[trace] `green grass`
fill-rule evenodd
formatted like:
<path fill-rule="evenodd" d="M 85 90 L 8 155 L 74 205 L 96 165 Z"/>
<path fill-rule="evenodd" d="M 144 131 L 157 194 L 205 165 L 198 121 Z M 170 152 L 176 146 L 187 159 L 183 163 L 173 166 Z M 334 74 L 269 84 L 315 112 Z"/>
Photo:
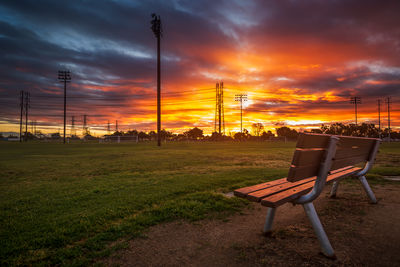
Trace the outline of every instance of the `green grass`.
<path fill-rule="evenodd" d="M 192 220 L 214 217 L 221 218 L 241 209 L 247 202 L 236 198 L 227 198 L 218 193 L 268 180 L 280 178 L 286 176 L 295 144 L 290 143 L 168 143 L 159 148 L 153 143 L 137 144 L 93 144 L 10 143 L 0 142 L 0 265 L 84 265 L 92 263 L 97 259 L 109 255 L 114 250 L 124 246 L 125 241 L 143 234 L 148 227 L 160 223 L 179 219 Z M 400 175 L 400 144 L 383 145 L 377 160 L 377 165 L 371 174 L 376 181 L 382 175 Z"/>

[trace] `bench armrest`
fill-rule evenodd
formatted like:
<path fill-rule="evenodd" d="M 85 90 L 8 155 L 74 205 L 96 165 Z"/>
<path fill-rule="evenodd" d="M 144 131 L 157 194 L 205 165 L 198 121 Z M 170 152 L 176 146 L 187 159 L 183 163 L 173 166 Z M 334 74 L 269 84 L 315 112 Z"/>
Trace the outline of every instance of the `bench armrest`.
<path fill-rule="evenodd" d="M 376 157 L 376 155 L 378 151 L 381 141 L 380 139 L 378 140 L 376 140 L 373 148 L 368 158 L 368 160 L 363 169 L 359 172 L 354 175 L 358 177 L 360 176 L 363 176 L 371 169 Z"/>
<path fill-rule="evenodd" d="M 311 202 L 319 196 L 323 189 L 325 185 L 327 177 L 332 165 L 332 160 L 336 153 L 337 144 L 339 140 L 339 138 L 335 136 L 331 136 L 329 142 L 328 146 L 325 152 L 324 159 L 321 163 L 315 183 L 313 188 L 311 192 L 303 196 L 302 196 L 293 202 L 297 204 L 302 204 Z"/>

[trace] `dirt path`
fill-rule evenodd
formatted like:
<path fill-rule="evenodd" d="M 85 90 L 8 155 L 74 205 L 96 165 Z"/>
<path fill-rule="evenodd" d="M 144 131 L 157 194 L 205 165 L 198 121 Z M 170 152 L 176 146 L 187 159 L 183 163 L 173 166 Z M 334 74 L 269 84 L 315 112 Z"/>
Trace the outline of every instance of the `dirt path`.
<path fill-rule="evenodd" d="M 372 187 L 380 203 L 376 205 L 368 204 L 364 193 L 359 185 L 340 185 L 337 199 L 328 199 L 326 190 L 318 199 L 315 204 L 318 213 L 337 255 L 337 260 L 330 260 L 319 254 L 319 244 L 301 206 L 294 206 L 288 203 L 277 210 L 273 237 L 264 237 L 261 233 L 267 209 L 258 204 L 252 205 L 241 214 L 230 217 L 226 221 L 216 220 L 205 220 L 197 223 L 177 222 L 159 225 L 150 229 L 146 238 L 141 238 L 131 241 L 128 249 L 119 252 L 105 262 L 106 265 L 137 266 L 262 266 L 266 265 L 283 266 L 400 266 L 400 184 Z"/>

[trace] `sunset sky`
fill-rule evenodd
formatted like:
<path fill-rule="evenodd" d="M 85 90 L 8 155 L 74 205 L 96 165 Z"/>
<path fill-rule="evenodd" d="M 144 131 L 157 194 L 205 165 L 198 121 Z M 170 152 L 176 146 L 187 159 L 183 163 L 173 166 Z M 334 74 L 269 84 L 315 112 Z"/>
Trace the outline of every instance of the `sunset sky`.
<path fill-rule="evenodd" d="M 235 94 L 243 93 L 248 95 L 243 117 L 244 128 L 251 129 L 251 124 L 261 122 L 270 130 L 283 125 L 298 128 L 317 128 L 323 123 L 341 122 L 354 123 L 354 106 L 349 103 L 350 96 L 360 96 L 363 102 L 359 107 L 359 122 L 378 123 L 377 99 L 381 99 L 382 126 L 387 128 L 387 108 L 385 101 L 390 95 L 392 103 L 391 116 L 393 130 L 400 130 L 400 1 L 337 0 L 305 1 L 138 1 L 126 0 L 104 1 L 26 1 L 2 0 L 0 6 L 0 132 L 19 131 L 19 91 L 23 90 L 31 93 L 30 120 L 36 120 L 37 128 L 45 132 L 56 132 L 63 127 L 63 86 L 57 79 L 57 70 L 71 70 L 72 81 L 68 86 L 67 114 L 68 129 L 74 114 L 79 135 L 82 128 L 82 117 L 86 113 L 91 131 L 95 134 L 104 134 L 109 120 L 112 130 L 117 119 L 121 130 L 134 129 L 148 131 L 156 129 L 156 40 L 150 28 L 151 13 L 160 14 L 163 26 L 163 37 L 161 42 L 162 94 L 162 128 L 178 133 L 197 126 L 209 135 L 214 128 L 215 105 L 215 83 L 224 81 L 225 120 L 227 133 L 240 130 L 240 104 L 234 101 Z"/>

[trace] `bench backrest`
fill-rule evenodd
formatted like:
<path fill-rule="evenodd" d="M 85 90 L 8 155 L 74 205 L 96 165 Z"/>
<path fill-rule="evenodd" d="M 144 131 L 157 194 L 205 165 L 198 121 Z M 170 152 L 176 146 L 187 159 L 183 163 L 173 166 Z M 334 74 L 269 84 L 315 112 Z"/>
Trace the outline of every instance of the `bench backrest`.
<path fill-rule="evenodd" d="M 299 136 L 287 180 L 293 182 L 312 177 L 317 175 L 330 141 L 331 135 L 315 134 L 306 134 L 302 133 Z M 376 143 L 381 139 L 343 136 L 335 136 L 339 138 L 336 149 L 336 153 L 332 161 L 331 170 L 336 170 L 348 166 L 368 161 Z"/>

